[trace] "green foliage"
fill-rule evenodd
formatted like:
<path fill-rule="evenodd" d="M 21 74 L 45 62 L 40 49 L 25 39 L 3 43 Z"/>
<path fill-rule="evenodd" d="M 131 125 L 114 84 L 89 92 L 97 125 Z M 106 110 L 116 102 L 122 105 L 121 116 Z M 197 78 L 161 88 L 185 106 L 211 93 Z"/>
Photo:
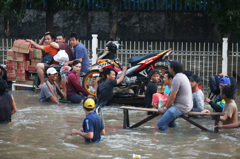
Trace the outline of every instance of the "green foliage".
<path fill-rule="evenodd" d="M 84 12 L 88 3 L 88 0 L 26 0 L 27 6 L 30 6 L 31 4 L 31 8 L 36 9 L 46 10 L 50 10 L 54 12 L 52 13 L 56 13 L 60 10 L 78 10 Z M 79 7 L 80 6 L 82 7 Z"/>
<path fill-rule="evenodd" d="M 0 0 L 0 15 L 1 15 L 5 17 L 9 18 L 14 15 L 18 16 L 19 18 L 25 11 L 25 5 L 23 0 Z"/>
<path fill-rule="evenodd" d="M 218 31 L 224 35 L 224 36 L 228 36 L 232 33 L 240 33 L 240 1 L 236 0 L 230 0 L 232 1 L 224 0 L 226 1 L 220 0 L 216 1 L 214 2 L 216 3 L 212 3 L 212 9 L 209 9 L 208 11 L 210 15 L 211 15 L 216 26 Z"/>

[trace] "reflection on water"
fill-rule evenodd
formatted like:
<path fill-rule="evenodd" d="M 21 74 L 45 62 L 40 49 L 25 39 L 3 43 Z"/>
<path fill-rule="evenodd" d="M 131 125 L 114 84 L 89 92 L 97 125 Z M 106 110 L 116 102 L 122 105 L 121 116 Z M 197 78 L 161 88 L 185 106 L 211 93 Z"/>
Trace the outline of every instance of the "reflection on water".
<path fill-rule="evenodd" d="M 41 104 L 37 102 L 39 93 L 35 93 L 30 91 L 17 91 L 13 93 L 17 104 L 18 112 L 11 118 L 14 122 L 8 125 L 0 125 L 0 158 L 89 158 L 87 159 L 102 158 L 127 159 L 132 158 L 132 154 L 139 154 L 143 158 L 240 158 L 240 129 L 226 130 L 220 130 L 220 133 L 203 132 L 199 129 L 185 121 L 181 119 L 177 119 L 178 127 L 171 129 L 167 133 L 158 131 L 156 124 L 159 118 L 154 119 L 136 129 L 122 129 L 123 123 L 123 112 L 116 106 L 107 107 L 103 109 L 104 118 L 106 133 L 103 137 L 103 142 L 99 144 L 88 144 L 79 136 L 70 136 L 70 132 L 72 128 L 80 128 L 85 115 L 81 105 L 66 103 L 59 106 L 52 104 Z M 146 116 L 146 112 L 130 111 L 130 124 L 136 123 Z M 203 119 L 198 121 L 208 128 L 213 129 L 214 120 Z M 240 105 L 239 100 L 237 100 L 237 104 Z"/>

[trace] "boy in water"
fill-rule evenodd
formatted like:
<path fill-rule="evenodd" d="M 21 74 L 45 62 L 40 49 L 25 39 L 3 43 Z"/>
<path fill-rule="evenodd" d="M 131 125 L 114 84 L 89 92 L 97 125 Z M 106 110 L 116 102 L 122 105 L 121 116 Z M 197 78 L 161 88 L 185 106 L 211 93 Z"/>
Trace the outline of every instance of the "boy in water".
<path fill-rule="evenodd" d="M 191 111 L 194 112 L 202 112 L 204 109 L 204 96 L 203 92 L 199 89 L 200 81 L 201 80 L 199 76 L 197 75 L 193 75 L 190 77 L 189 78 L 192 89 L 193 106 L 193 107 Z M 199 115 L 195 115 L 197 116 L 190 116 L 188 117 L 201 118 L 201 116 Z"/>
<path fill-rule="evenodd" d="M 151 108 L 152 106 L 152 97 L 154 93 L 157 93 L 157 84 L 160 78 L 160 72 L 156 69 L 152 69 L 154 70 L 151 70 L 148 76 L 150 77 L 150 80 L 148 84 L 147 83 L 147 87 L 144 100 L 144 104 L 146 108 Z M 152 113 L 148 112 L 149 115 Z"/>
<path fill-rule="evenodd" d="M 171 92 L 172 82 L 173 78 L 173 74 L 172 76 L 168 70 L 167 70 L 164 75 L 163 82 L 164 80 L 165 87 L 164 94 L 165 96 L 169 96 Z"/>
<path fill-rule="evenodd" d="M 71 134 L 72 135 L 74 134 L 82 136 L 84 139 L 85 137 L 85 141 L 90 143 L 103 141 L 102 140 L 101 135 L 104 135 L 105 133 L 104 125 L 102 120 L 94 111 L 95 105 L 95 101 L 91 98 L 86 98 L 84 102 L 83 103 L 83 108 L 85 112 L 86 116 L 84 120 L 83 121 L 82 128 L 78 130 L 76 129 L 72 129 Z"/>
<path fill-rule="evenodd" d="M 220 89 L 220 94 L 221 98 L 225 100 L 226 104 L 224 105 L 223 112 L 226 113 L 222 116 L 220 116 L 220 121 L 222 121 L 224 125 L 226 124 L 230 124 L 237 123 L 238 121 L 238 111 L 237 106 L 234 100 L 234 90 L 233 86 L 227 85 L 224 86 L 223 85 L 221 91 Z"/>
<path fill-rule="evenodd" d="M 220 94 L 218 95 L 217 95 L 215 99 L 213 100 L 215 101 L 211 101 L 209 98 L 205 98 L 205 102 L 210 104 L 214 111 L 218 112 L 222 112 L 223 108 L 225 104 L 225 100 L 221 98 Z M 231 85 L 231 82 L 229 78 L 227 77 L 222 77 L 219 82 L 219 88 L 221 92 L 222 86 L 228 85 Z"/>

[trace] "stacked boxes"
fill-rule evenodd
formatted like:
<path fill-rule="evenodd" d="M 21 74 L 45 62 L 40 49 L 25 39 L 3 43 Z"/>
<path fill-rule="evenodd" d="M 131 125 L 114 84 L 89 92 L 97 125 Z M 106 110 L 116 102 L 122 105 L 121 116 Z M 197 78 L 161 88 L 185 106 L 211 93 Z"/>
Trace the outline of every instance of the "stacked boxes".
<path fill-rule="evenodd" d="M 38 62 L 39 63 L 40 63 L 42 58 L 42 50 L 37 49 L 33 48 L 31 48 L 29 53 L 29 57 L 31 61 L 31 63 L 28 67 L 28 70 L 31 71 L 35 71 L 36 68 L 35 68 Z"/>
<path fill-rule="evenodd" d="M 35 68 L 37 63 L 41 62 L 42 56 L 42 51 L 34 48 L 31 48 L 31 44 L 30 43 L 25 41 L 26 40 L 15 40 L 12 49 L 8 50 L 6 65 L 7 72 L 7 76 L 9 81 L 16 81 L 17 83 L 26 84 L 33 84 L 33 80 L 31 80 L 29 79 L 31 75 L 32 72 L 35 72 Z"/>

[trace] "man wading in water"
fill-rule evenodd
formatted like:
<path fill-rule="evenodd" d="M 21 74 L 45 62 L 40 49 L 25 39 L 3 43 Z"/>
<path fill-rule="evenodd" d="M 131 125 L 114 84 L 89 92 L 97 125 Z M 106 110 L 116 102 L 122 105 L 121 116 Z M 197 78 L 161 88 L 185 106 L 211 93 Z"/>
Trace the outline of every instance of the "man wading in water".
<path fill-rule="evenodd" d="M 172 83 L 172 86 L 170 96 L 168 97 L 168 101 L 166 105 L 166 107 L 159 109 L 159 113 L 163 115 L 158 122 L 158 126 L 159 130 L 163 131 L 167 131 L 169 126 L 170 127 L 174 127 L 176 126 L 175 119 L 181 115 L 190 111 L 192 108 L 193 103 L 192 98 L 192 91 L 190 83 L 186 75 L 183 74 L 182 64 L 178 61 L 171 61 L 169 66 L 169 70 L 170 74 L 174 76 Z"/>
<path fill-rule="evenodd" d="M 97 142 L 101 142 L 102 140 L 101 135 L 104 135 L 105 133 L 104 125 L 102 119 L 93 111 L 95 107 L 95 101 L 91 98 L 86 98 L 83 103 L 83 108 L 85 112 L 86 116 L 84 120 L 83 121 L 82 128 L 78 130 L 76 129 L 72 129 L 71 134 L 72 135 L 79 135 L 86 139 L 85 140 L 85 141 L 90 143 Z"/>

